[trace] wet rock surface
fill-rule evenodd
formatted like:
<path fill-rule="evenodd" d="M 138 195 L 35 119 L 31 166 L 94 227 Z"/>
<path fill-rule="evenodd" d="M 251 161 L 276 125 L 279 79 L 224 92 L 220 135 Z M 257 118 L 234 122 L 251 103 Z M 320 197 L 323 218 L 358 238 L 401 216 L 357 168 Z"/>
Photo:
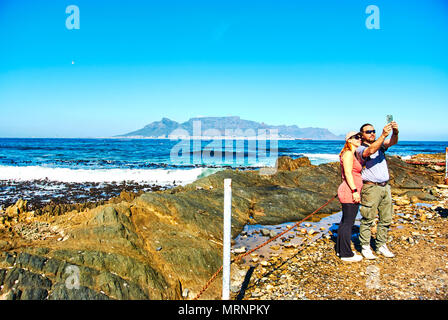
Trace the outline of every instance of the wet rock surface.
<path fill-rule="evenodd" d="M 244 226 L 257 224 L 266 225 L 298 220 L 318 208 L 334 195 L 340 182 L 339 163 L 330 163 L 317 166 L 291 166 L 272 175 L 262 175 L 257 171 L 224 170 L 200 179 L 189 185 L 148 192 L 121 190 L 116 197 L 103 201 L 93 201 L 90 205 L 63 203 L 36 208 L 23 201 L 19 201 L 0 212 L 0 296 L 5 299 L 190 299 L 194 297 L 213 273 L 221 266 L 222 234 L 223 182 L 225 178 L 232 178 L 232 234 L 234 238 L 243 230 Z M 410 174 L 400 167 L 409 165 L 399 159 L 390 160 L 392 182 L 396 196 L 405 197 L 407 192 L 419 191 L 410 197 L 437 196 L 436 191 L 440 179 L 430 171 Z M 220 281 L 218 280 L 202 295 L 204 299 L 220 299 Z M 322 217 L 341 210 L 338 201 L 334 201 L 320 212 Z M 306 228 L 305 233 L 310 240 L 321 236 L 319 228 Z M 287 235 L 281 244 L 274 244 L 272 249 L 280 254 L 291 240 Z M 267 267 L 273 263 L 258 256 L 251 257 Z M 299 250 L 297 246 L 290 245 L 289 250 Z M 317 255 L 314 260 L 323 258 Z"/>
<path fill-rule="evenodd" d="M 86 182 L 84 183 L 72 183 L 53 181 L 46 179 L 41 180 L 23 181 L 4 180 L 0 180 L 0 196 L 1 202 L 4 208 L 13 205 L 20 199 L 28 201 L 29 210 L 40 210 L 43 212 L 48 211 L 58 205 L 62 207 L 71 205 L 74 208 L 81 209 L 94 207 L 104 203 L 111 198 L 119 196 L 122 191 L 134 194 L 168 189 L 176 185 L 163 186 L 152 184 L 142 184 L 133 182 L 111 183 Z"/>

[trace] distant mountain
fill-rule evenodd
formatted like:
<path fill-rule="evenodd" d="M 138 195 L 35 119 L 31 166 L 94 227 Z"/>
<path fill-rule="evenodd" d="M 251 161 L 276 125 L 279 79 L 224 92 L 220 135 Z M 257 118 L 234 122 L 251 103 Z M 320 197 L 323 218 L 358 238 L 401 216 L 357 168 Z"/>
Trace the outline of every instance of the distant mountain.
<path fill-rule="evenodd" d="M 130 136 L 155 137 L 165 137 L 178 128 L 179 128 L 180 124 L 167 118 L 164 118 L 160 121 L 156 121 L 151 123 L 147 125 L 141 129 L 119 136 L 123 137 Z"/>
<path fill-rule="evenodd" d="M 146 137 L 159 138 L 175 138 L 189 136 L 200 135 L 209 137 L 214 136 L 223 136 L 230 130 L 233 136 L 243 136 L 245 132 L 250 132 L 251 128 L 256 135 L 260 129 L 278 129 L 278 134 L 280 139 L 302 139 L 325 140 L 340 140 L 344 137 L 335 135 L 327 129 L 310 127 L 306 128 L 300 128 L 295 125 L 289 126 L 285 125 L 275 126 L 248 120 L 244 120 L 237 116 L 231 116 L 227 117 L 206 117 L 192 118 L 182 124 L 164 117 L 161 121 L 155 121 L 138 130 L 114 137 L 131 137 L 142 138 Z"/>

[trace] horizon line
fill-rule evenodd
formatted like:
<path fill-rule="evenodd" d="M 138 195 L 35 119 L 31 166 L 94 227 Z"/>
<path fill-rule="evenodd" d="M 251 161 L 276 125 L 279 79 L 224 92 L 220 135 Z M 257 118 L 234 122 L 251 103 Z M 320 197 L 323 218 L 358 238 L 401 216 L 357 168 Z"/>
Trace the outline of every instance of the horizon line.
<path fill-rule="evenodd" d="M 119 139 L 136 140 L 187 140 L 185 139 L 194 140 L 211 140 L 215 139 L 224 140 L 225 137 L 215 137 L 211 139 L 198 139 L 191 136 L 187 137 L 186 139 L 182 138 L 170 138 L 148 137 L 125 137 L 107 136 L 103 137 L 98 137 L 0 137 L 0 139 L 111 139 L 115 140 Z M 344 141 L 344 138 L 340 139 L 323 139 L 301 138 L 277 138 L 275 140 L 290 141 L 340 141 Z M 399 142 L 448 142 L 448 140 L 399 140 Z M 231 139 L 235 140 L 246 139 L 251 137 L 232 137 Z"/>

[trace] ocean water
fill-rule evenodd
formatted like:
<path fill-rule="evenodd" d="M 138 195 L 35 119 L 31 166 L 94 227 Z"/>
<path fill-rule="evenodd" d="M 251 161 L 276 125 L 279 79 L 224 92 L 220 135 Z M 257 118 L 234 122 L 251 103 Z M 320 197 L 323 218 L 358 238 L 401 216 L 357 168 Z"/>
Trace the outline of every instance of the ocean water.
<path fill-rule="evenodd" d="M 186 142 L 151 139 L 94 139 L 0 138 L 0 180 L 28 181 L 44 179 L 65 182 L 115 182 L 128 181 L 163 184 L 184 184 L 192 182 L 201 176 L 209 174 L 226 167 L 253 168 L 275 165 L 276 155 L 296 157 L 307 156 L 315 164 L 338 161 L 338 154 L 343 145 L 344 141 L 296 140 L 281 140 L 276 143 L 257 146 L 255 142 L 245 140 L 225 142 L 221 141 Z M 412 141 L 401 141 L 387 152 L 391 155 L 399 155 L 405 157 L 419 153 L 436 153 L 445 152 L 448 142 Z"/>

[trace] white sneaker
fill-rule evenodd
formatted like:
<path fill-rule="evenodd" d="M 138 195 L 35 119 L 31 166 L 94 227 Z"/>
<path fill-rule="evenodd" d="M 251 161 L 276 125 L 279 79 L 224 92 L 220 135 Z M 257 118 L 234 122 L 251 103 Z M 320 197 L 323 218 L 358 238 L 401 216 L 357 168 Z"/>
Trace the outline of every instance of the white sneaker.
<path fill-rule="evenodd" d="M 353 254 L 355 255 L 351 257 L 342 257 L 341 259 L 342 261 L 353 262 L 358 262 L 362 260 L 362 256 L 357 254 Z"/>
<path fill-rule="evenodd" d="M 363 246 L 362 248 L 362 252 L 361 252 L 363 256 L 367 259 L 375 259 L 377 258 L 373 253 L 370 247 L 371 246 Z"/>
<path fill-rule="evenodd" d="M 390 251 L 386 245 L 386 244 L 382 245 L 377 251 L 377 253 L 384 255 L 386 257 L 391 258 L 396 256 Z"/>

